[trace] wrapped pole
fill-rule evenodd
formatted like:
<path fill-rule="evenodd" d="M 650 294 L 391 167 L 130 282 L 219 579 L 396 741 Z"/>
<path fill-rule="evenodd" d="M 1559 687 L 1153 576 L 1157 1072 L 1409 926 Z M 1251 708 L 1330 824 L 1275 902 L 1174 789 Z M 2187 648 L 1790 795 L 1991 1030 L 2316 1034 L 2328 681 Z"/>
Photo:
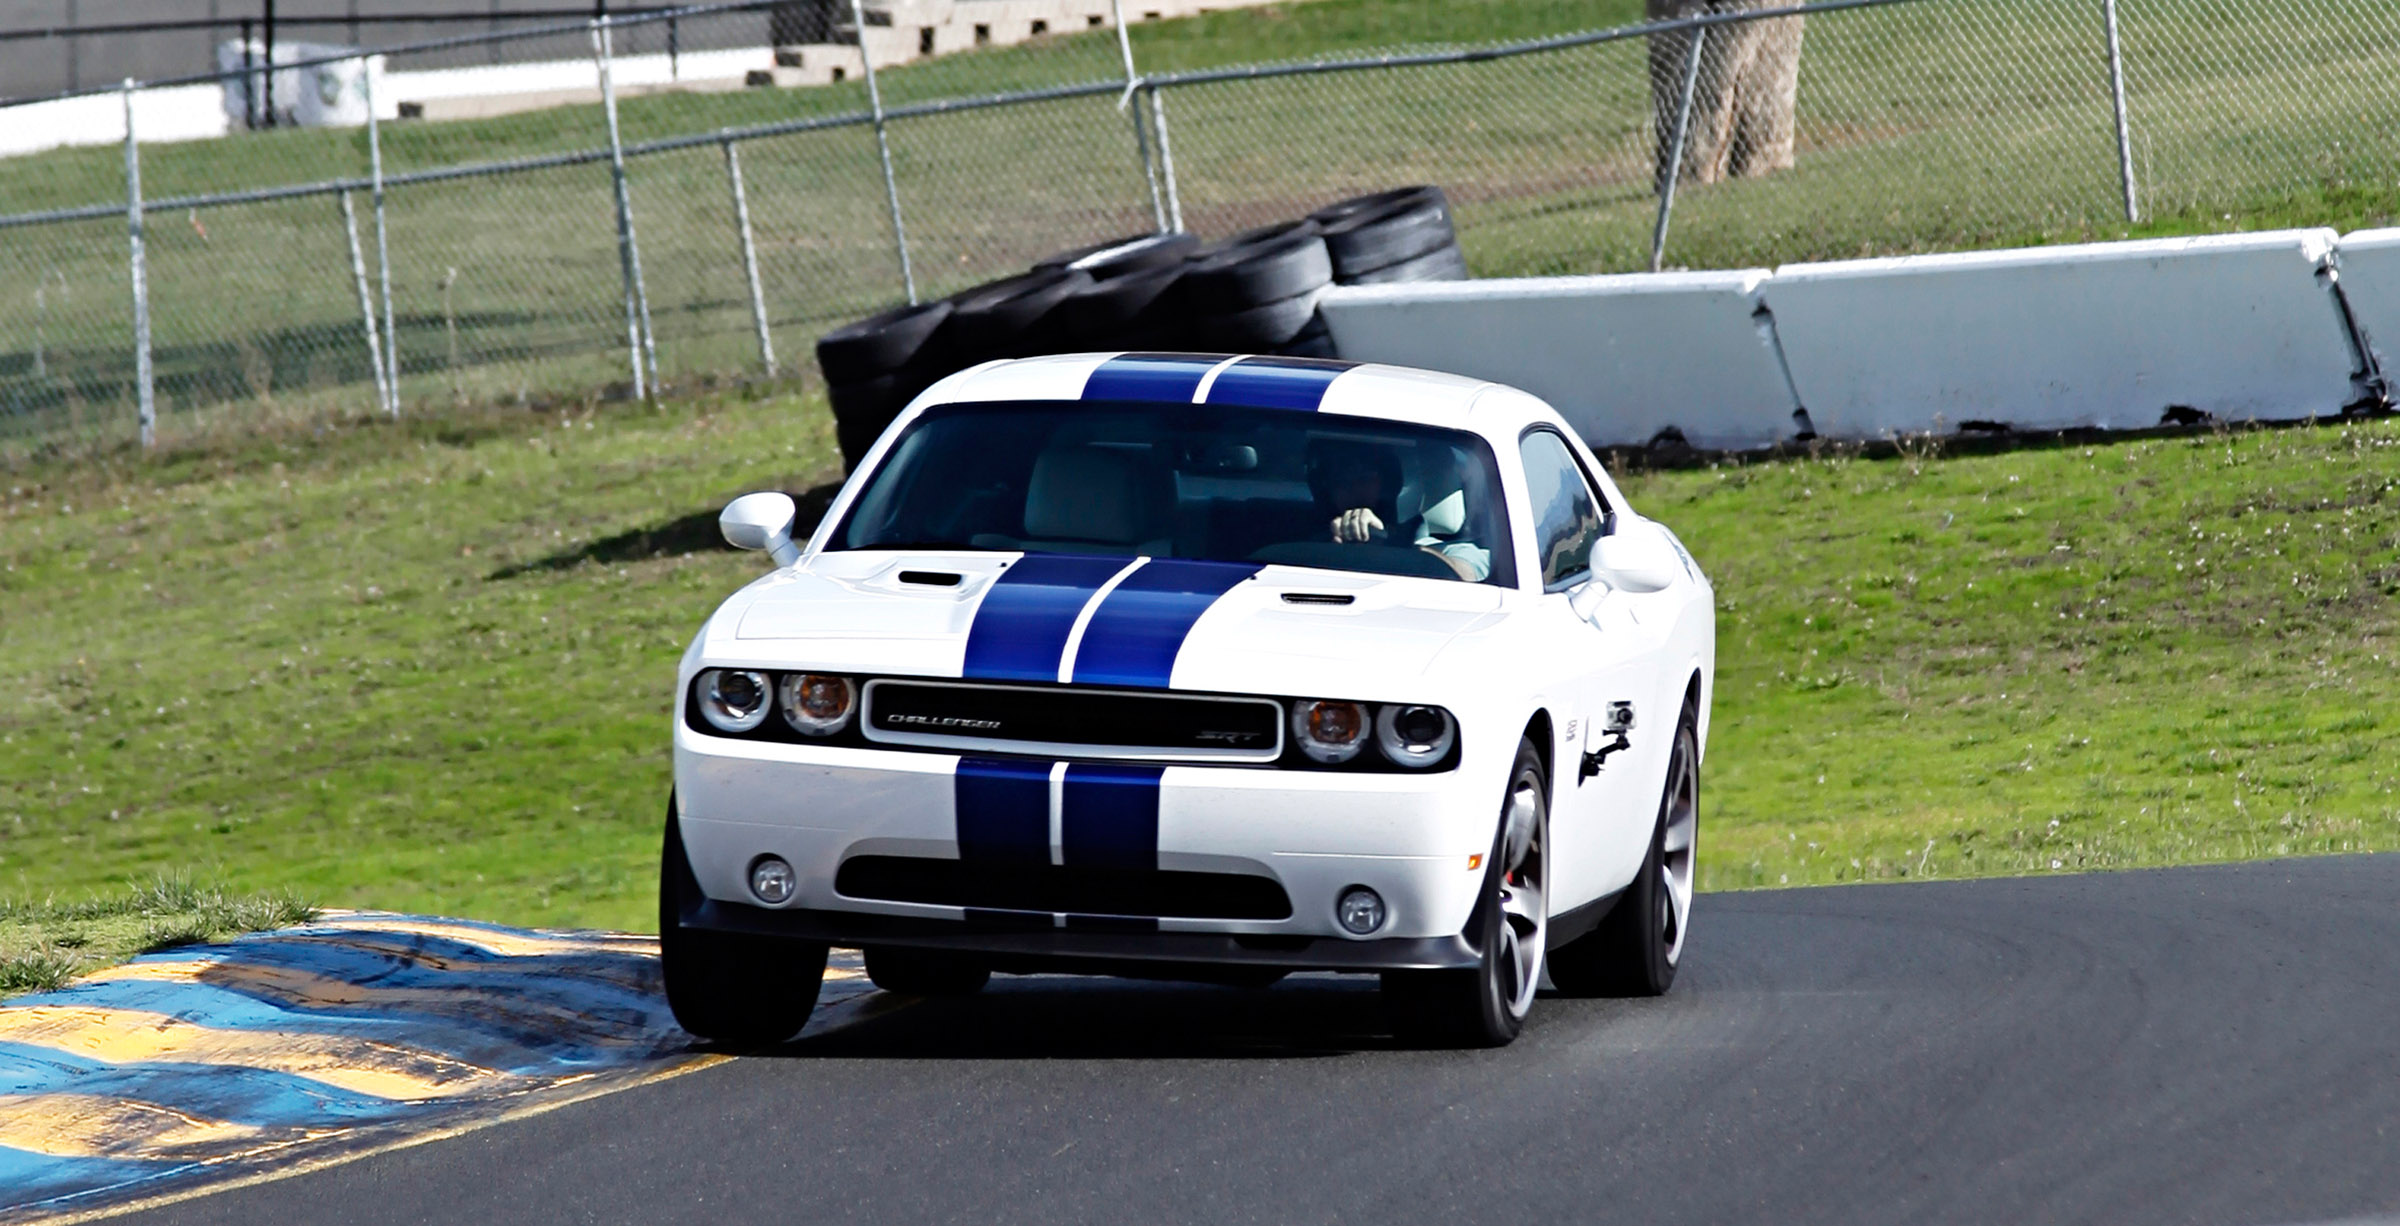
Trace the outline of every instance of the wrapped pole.
<path fill-rule="evenodd" d="M 1692 28 L 1692 41 L 1687 57 L 1669 155 L 1660 186 L 1660 203 L 1654 228 L 1650 269 L 1654 273 L 1662 270 L 1665 245 L 1677 186 L 1686 149 L 1702 54 L 1708 31 L 1706 25 Z"/>
<path fill-rule="evenodd" d="M 2130 130 L 2116 0 L 2103 0 L 2103 6 L 2123 202 L 2127 223 L 2136 223 L 2140 220 L 2130 140 Z"/>
<path fill-rule="evenodd" d="M 374 86 L 376 77 L 374 57 L 367 57 L 363 74 L 369 142 L 371 192 L 383 326 L 382 331 L 384 368 L 379 377 L 379 387 L 384 398 L 383 408 L 388 415 L 396 419 L 399 414 L 399 362 L 397 356 L 398 343 L 391 288 L 391 271 L 386 220 L 385 189 L 380 152 L 380 130 Z"/>
<path fill-rule="evenodd" d="M 875 71 L 865 37 L 866 23 L 862 0 L 851 0 L 856 43 L 860 51 L 865 80 L 868 87 L 875 135 L 906 298 L 912 306 L 919 301 L 905 230 L 887 132 L 887 124 Z"/>
<path fill-rule="evenodd" d="M 378 411 L 389 412 L 391 401 L 386 383 L 386 368 L 379 338 L 374 304 L 369 290 L 351 193 L 345 190 L 339 197 L 356 291 L 362 315 L 364 333 L 375 390 Z"/>
<path fill-rule="evenodd" d="M 1119 101 L 1119 111 L 1126 111 L 1131 103 L 1131 114 L 1139 159 L 1150 196 L 1156 229 L 1163 233 L 1169 231 L 1168 214 L 1163 195 L 1157 162 L 1153 157 L 1146 118 L 1139 93 L 1143 84 L 1137 72 L 1122 8 L 1121 0 L 1110 0 L 1125 78 L 1125 90 Z"/>
<path fill-rule="evenodd" d="M 740 161 L 735 143 L 728 138 L 721 141 L 732 195 L 732 202 L 760 357 L 765 373 L 771 378 L 778 372 L 766 311 Z"/>
<path fill-rule="evenodd" d="M 650 399 L 656 392 L 657 374 L 655 346 L 630 201 L 611 67 L 612 51 L 609 18 L 599 18 L 590 23 L 608 134 L 622 272 L 624 280 L 630 355 L 633 369 L 633 391 L 636 399 Z"/>
<path fill-rule="evenodd" d="M 147 292 L 143 202 L 134 109 L 135 81 L 128 77 L 123 83 L 130 286 L 133 302 L 137 397 L 141 446 L 147 451 L 155 445 L 156 418 L 150 320 Z"/>

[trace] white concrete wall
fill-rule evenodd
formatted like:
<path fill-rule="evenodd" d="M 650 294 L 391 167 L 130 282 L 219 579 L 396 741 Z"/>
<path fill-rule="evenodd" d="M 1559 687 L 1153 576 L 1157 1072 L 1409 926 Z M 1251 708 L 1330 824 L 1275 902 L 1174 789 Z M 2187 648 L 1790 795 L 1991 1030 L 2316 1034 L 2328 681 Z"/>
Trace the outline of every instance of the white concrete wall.
<path fill-rule="evenodd" d="M 1751 447 L 1793 435 L 1792 399 L 1761 321 L 1754 319 L 1766 270 L 1749 270 L 1337 287 L 1319 305 L 1339 351 L 1346 357 L 1433 368 L 1511 384 L 1543 397 L 1594 443 L 1641 443 L 1673 425 L 1698 447 Z"/>
<path fill-rule="evenodd" d="M 1512 383 L 1550 400 L 1596 446 L 1639 445 L 1672 424 L 1697 446 L 1749 447 L 1792 437 L 1795 396 L 1819 434 L 1842 439 L 1957 430 L 1966 422 L 1998 422 L 2017 429 L 2154 427 L 2175 406 L 2229 421 L 2330 417 L 2358 398 L 2357 364 L 2325 269 L 2338 244 L 2330 229 L 1793 265 L 1762 271 L 1508 280 L 1346 288 L 1330 292 L 1322 310 L 1343 356 L 1431 367 Z M 2393 377 L 2400 365 L 2400 229 L 2339 239 L 2341 285 Z"/>
<path fill-rule="evenodd" d="M 124 139 L 124 106 L 121 95 L 109 94 L 36 103 L 7 110 L 0 124 L 0 158 L 71 145 L 118 144 Z M 217 138 L 228 132 L 221 85 L 205 84 L 140 91 L 135 94 L 135 128 L 143 143 Z"/>
<path fill-rule="evenodd" d="M 1846 437 L 1949 428 L 1966 421 L 1996 421 L 2018 428 L 2156 426 L 2169 406 L 2188 406 L 2223 420 L 2288 419 L 2336 413 L 2350 400 L 2352 363 L 2332 297 L 2316 274 L 2337 241 L 2331 230 L 2294 231 L 1855 261 L 1781 267 L 1762 291 L 1775 319 L 1798 394 L 1822 434 Z"/>
<path fill-rule="evenodd" d="M 2341 238 L 2337 255 L 2341 288 L 2387 379 L 2400 380 L 2400 229 L 2377 229 L 2351 233 Z"/>

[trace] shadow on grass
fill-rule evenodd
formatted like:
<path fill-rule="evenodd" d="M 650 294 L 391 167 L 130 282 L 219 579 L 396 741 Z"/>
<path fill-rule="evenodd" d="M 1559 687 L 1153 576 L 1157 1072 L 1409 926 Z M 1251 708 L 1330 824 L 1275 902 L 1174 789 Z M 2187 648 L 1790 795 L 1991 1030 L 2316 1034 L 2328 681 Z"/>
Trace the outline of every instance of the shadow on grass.
<path fill-rule="evenodd" d="M 722 508 L 706 508 L 667 521 L 601 538 L 568 550 L 497 569 L 486 577 L 490 580 L 506 580 L 534 573 L 562 571 L 586 564 L 611 565 L 730 549 L 720 534 L 717 521 Z M 838 480 L 819 484 L 805 492 L 792 494 L 798 510 L 794 530 L 796 538 L 814 532 L 842 483 Z"/>

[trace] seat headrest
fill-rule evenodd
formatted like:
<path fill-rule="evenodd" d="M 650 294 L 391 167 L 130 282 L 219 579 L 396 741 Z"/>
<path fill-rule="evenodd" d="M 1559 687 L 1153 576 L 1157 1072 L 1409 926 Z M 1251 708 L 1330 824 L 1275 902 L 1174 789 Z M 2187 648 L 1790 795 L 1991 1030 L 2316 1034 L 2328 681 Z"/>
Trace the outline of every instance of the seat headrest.
<path fill-rule="evenodd" d="M 1083 445 L 1046 450 L 1036 461 L 1030 478 L 1024 517 L 1025 532 L 1028 538 L 1069 540 L 1122 545 L 1138 543 L 1157 537 L 1158 510 L 1165 492 L 1141 457 L 1110 448 Z"/>
<path fill-rule="evenodd" d="M 1437 537 L 1451 537 L 1460 532 L 1464 526 L 1466 515 L 1464 490 L 1449 494 L 1424 510 L 1422 521 L 1424 532 Z"/>

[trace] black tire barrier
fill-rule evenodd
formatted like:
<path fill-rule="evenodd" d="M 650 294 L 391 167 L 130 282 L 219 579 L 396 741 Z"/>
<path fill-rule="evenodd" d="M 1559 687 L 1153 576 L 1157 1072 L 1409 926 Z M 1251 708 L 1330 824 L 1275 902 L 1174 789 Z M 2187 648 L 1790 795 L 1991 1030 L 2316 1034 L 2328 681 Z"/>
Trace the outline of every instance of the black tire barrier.
<path fill-rule="evenodd" d="M 839 328 L 819 339 L 816 349 L 819 365 L 829 384 L 857 383 L 889 374 L 915 361 L 951 315 L 953 307 L 947 300 L 896 308 Z"/>
<path fill-rule="evenodd" d="M 1202 351 L 1237 353 L 1276 352 L 1299 337 L 1316 318 L 1317 291 L 1313 290 L 1296 296 L 1243 309 L 1194 319 L 1188 325 L 1188 333 L 1200 341 Z"/>
<path fill-rule="evenodd" d="M 1326 358 L 1336 358 L 1340 355 L 1321 314 L 1313 317 L 1303 330 L 1280 348 L 1279 352 L 1286 356 Z"/>
<path fill-rule="evenodd" d="M 884 431 L 913 397 L 932 381 L 918 382 L 919 376 L 909 372 L 885 375 L 855 383 L 833 385 L 828 388 L 836 427 L 836 440 L 847 470 L 853 470 Z"/>
<path fill-rule="evenodd" d="M 1129 236 L 1056 254 L 1034 263 L 1033 270 L 1056 269 L 1086 272 L 1096 280 L 1105 280 L 1180 262 L 1201 247 L 1200 240 L 1187 232 Z"/>
<path fill-rule="evenodd" d="M 1028 335 L 1038 351 L 1055 353 L 1133 348 L 1140 338 L 1171 317 L 1176 288 L 1185 272 L 1180 264 L 1155 267 L 1092 283 L 1068 293 L 1045 317 L 1038 330 L 1038 338 Z"/>
<path fill-rule="evenodd" d="M 1294 232 L 1260 242 L 1231 247 L 1197 258 L 1186 266 L 1178 295 L 1184 308 L 1201 317 L 1228 314 L 1299 297 L 1332 282 L 1333 268 L 1323 240 L 1314 233 Z"/>
<path fill-rule="evenodd" d="M 1429 200 L 1447 208 L 1446 194 L 1436 185 L 1414 185 L 1369 194 L 1338 201 L 1309 214 L 1308 219 L 1327 226 L 1359 214 L 1384 212 L 1404 204 L 1411 204 Z"/>
<path fill-rule="evenodd" d="M 1441 200 L 1423 199 L 1394 205 L 1379 211 L 1358 211 L 1325 228 L 1323 236 L 1337 282 L 1348 283 L 1375 271 L 1422 257 L 1456 243 L 1456 234 L 1447 204 Z"/>
<path fill-rule="evenodd" d="M 1463 251 L 1453 242 L 1420 256 L 1354 276 L 1340 283 L 1348 285 L 1365 285 L 1413 282 L 1454 281 L 1470 279 Z"/>
<path fill-rule="evenodd" d="M 1041 320 L 1071 293 L 1092 283 L 1089 273 L 1048 268 L 970 288 L 952 297 L 953 310 L 937 341 L 939 361 L 947 364 L 944 373 L 995 358 L 1025 356 L 1028 338 L 1038 334 Z"/>

